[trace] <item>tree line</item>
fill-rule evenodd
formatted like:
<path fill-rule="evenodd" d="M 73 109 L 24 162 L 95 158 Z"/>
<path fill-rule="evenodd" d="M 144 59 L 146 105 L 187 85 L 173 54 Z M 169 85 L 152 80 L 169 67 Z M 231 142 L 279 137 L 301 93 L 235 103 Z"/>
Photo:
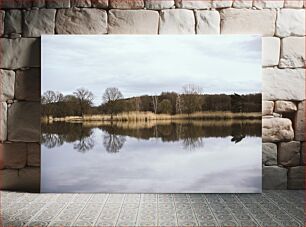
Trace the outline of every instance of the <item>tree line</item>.
<path fill-rule="evenodd" d="M 236 94 L 229 95 L 225 94 L 203 94 L 201 87 L 190 84 L 183 86 L 181 93 L 171 92 L 163 92 L 158 95 L 146 95 L 128 98 L 125 98 L 119 89 L 114 87 L 107 88 L 102 95 L 103 102 L 97 106 L 93 105 L 94 96 L 92 92 L 84 88 L 80 88 L 71 94 L 69 95 L 63 95 L 62 93 L 53 91 L 46 91 L 42 96 L 42 112 L 43 116 L 63 117 L 66 116 L 81 116 L 85 114 L 109 114 L 112 116 L 117 113 L 135 111 L 149 111 L 158 114 L 189 114 L 201 111 L 219 111 L 242 112 L 261 112 L 261 102 L 262 98 L 260 93 L 240 95 Z"/>

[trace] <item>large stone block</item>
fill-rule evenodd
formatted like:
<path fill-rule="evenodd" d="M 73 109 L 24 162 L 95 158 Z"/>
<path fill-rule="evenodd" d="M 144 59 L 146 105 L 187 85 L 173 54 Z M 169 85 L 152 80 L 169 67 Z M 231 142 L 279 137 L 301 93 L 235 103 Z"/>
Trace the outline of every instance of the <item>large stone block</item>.
<path fill-rule="evenodd" d="M 91 0 L 70 0 L 71 7 L 82 7 L 80 8 L 85 7 L 91 7 Z"/>
<path fill-rule="evenodd" d="M 293 166 L 298 166 L 300 163 L 300 142 L 294 141 L 290 141 L 292 142 L 282 142 L 279 144 L 278 155 L 278 164 L 279 164 L 286 167 Z"/>
<path fill-rule="evenodd" d="M 273 143 L 263 143 L 262 146 L 262 164 L 268 166 L 276 166 L 277 164 L 277 145 Z"/>
<path fill-rule="evenodd" d="M 228 9 L 224 9 L 220 11 L 221 19 L 221 34 L 259 34 L 265 36 L 273 36 L 275 29 L 276 11 L 269 9 L 258 10 L 246 9 L 239 9 L 232 8 Z"/>
<path fill-rule="evenodd" d="M 3 35 L 4 33 L 4 25 L 5 15 L 5 11 L 1 10 L 0 11 L 0 35 Z"/>
<path fill-rule="evenodd" d="M 39 8 L 43 8 L 47 5 L 46 4 L 45 0 L 33 0 L 32 5 L 32 7 Z"/>
<path fill-rule="evenodd" d="M 32 5 L 32 1 L 28 0 L 1 0 L 0 7 L 0 8 L 7 9 L 13 9 L 30 8 Z"/>
<path fill-rule="evenodd" d="M 301 151 L 301 157 L 300 164 L 304 166 L 306 165 L 306 159 L 304 158 L 306 158 L 305 154 L 305 150 L 306 142 L 302 142 Z"/>
<path fill-rule="evenodd" d="M 273 114 L 274 106 L 274 102 L 272 101 L 263 101 L 262 104 L 262 114 L 265 115 L 271 115 Z"/>
<path fill-rule="evenodd" d="M 263 100 L 292 100 L 296 101 L 305 99 L 305 77 L 303 69 L 284 69 L 270 68 L 266 68 L 262 70 L 263 84 Z"/>
<path fill-rule="evenodd" d="M 196 12 L 195 10 L 196 22 L 196 33 L 199 34 L 219 34 L 220 32 L 220 15 L 218 11 L 202 10 L 197 10 Z"/>
<path fill-rule="evenodd" d="M 305 141 L 305 101 L 298 103 L 298 110 L 295 117 L 294 122 L 295 136 L 295 140 L 300 141 Z"/>
<path fill-rule="evenodd" d="M 40 144 L 36 143 L 27 143 L 28 154 L 27 159 L 27 166 L 32 166 L 39 167 L 41 164 L 41 148 Z"/>
<path fill-rule="evenodd" d="M 158 34 L 159 15 L 157 11 L 147 10 L 109 10 L 109 20 L 108 24 L 109 28 L 109 33 L 112 34 Z"/>
<path fill-rule="evenodd" d="M 196 0 L 198 1 L 192 0 L 175 0 L 175 4 L 177 8 L 194 9 L 208 9 L 212 7 L 212 1 L 210 0 Z"/>
<path fill-rule="evenodd" d="M 280 39 L 276 37 L 263 37 L 262 40 L 262 65 L 265 66 L 275 66 L 279 64 L 280 50 Z"/>
<path fill-rule="evenodd" d="M 253 2 L 253 6 L 257 8 L 257 9 L 272 8 L 282 8 L 284 4 L 284 0 L 271 0 L 273 1 L 269 0 L 254 0 Z"/>
<path fill-rule="evenodd" d="M 32 69 L 24 70 L 20 70 L 16 71 L 15 93 L 15 97 L 17 100 L 38 101 L 40 100 L 41 88 L 41 82 L 40 69 L 38 68 L 30 68 Z"/>
<path fill-rule="evenodd" d="M 52 8 L 56 9 L 61 8 L 69 8 L 70 6 L 70 0 L 45 0 L 46 2 L 47 9 L 48 8 Z"/>
<path fill-rule="evenodd" d="M 293 112 L 297 111 L 297 107 L 295 103 L 290 101 L 284 101 L 280 100 L 275 102 L 275 112 L 280 113 L 286 113 Z"/>
<path fill-rule="evenodd" d="M 232 6 L 233 0 L 212 0 L 212 8 L 227 8 Z"/>
<path fill-rule="evenodd" d="M 91 0 L 92 6 L 95 8 L 104 8 L 102 9 L 108 8 L 108 0 Z"/>
<path fill-rule="evenodd" d="M 305 0 L 284 0 L 284 7 L 287 8 L 303 8 L 303 1 Z"/>
<path fill-rule="evenodd" d="M 8 141 L 25 142 L 40 142 L 40 119 L 41 115 L 40 108 L 40 102 L 17 102 L 12 104 L 12 105 L 8 110 Z"/>
<path fill-rule="evenodd" d="M 5 68 L 16 69 L 28 67 L 40 67 L 40 40 L 33 38 L 22 38 L 12 39 L 0 38 L 0 46 L 5 50 L 2 55 L 2 58 L 0 62 L 0 68 Z"/>
<path fill-rule="evenodd" d="M 61 34 L 102 34 L 107 33 L 107 14 L 104 10 L 98 9 L 80 8 L 82 9 L 74 8 L 69 9 L 62 9 L 58 10 L 56 18 L 56 33 Z"/>
<path fill-rule="evenodd" d="M 139 9 L 144 8 L 144 1 L 142 0 L 132 0 L 134 1 L 128 0 L 109 0 L 109 4 L 110 8 L 121 9 Z"/>
<path fill-rule="evenodd" d="M 175 0 L 145 0 L 145 8 L 148 9 L 159 10 L 164 9 L 168 9 L 174 7 L 175 2 L 173 1 Z"/>
<path fill-rule="evenodd" d="M 264 166 L 263 169 L 263 189 L 287 189 L 287 169 L 285 168 L 280 167 L 276 166 Z"/>
<path fill-rule="evenodd" d="M 177 9 L 173 10 L 169 9 L 171 10 L 162 10 L 161 13 L 159 32 L 161 34 L 195 34 L 195 20 L 193 11 L 185 9 Z"/>
<path fill-rule="evenodd" d="M 42 35 L 43 34 L 54 34 L 55 22 L 55 18 L 56 10 L 54 9 L 35 9 L 33 10 L 25 11 L 24 14 L 23 36 L 26 37 L 38 37 Z"/>
<path fill-rule="evenodd" d="M 304 36 L 305 34 L 305 10 L 303 9 L 281 9 L 278 13 L 277 17 L 276 26 L 276 35 L 280 37 L 295 36 Z"/>
<path fill-rule="evenodd" d="M 25 143 L 7 143 L 1 144 L 0 142 L 0 159 L 1 159 L 0 163 L 1 163 L 3 168 L 18 169 L 24 168 L 26 166 L 27 156 L 27 147 Z"/>
<path fill-rule="evenodd" d="M 27 192 L 40 192 L 40 168 L 34 167 L 29 167 L 19 170 L 5 169 L 0 171 L 0 175 L 1 183 L 0 188 L 3 190 L 9 190 Z"/>
<path fill-rule="evenodd" d="M 304 181 L 305 177 L 304 166 L 300 166 L 298 167 L 293 167 L 289 168 L 288 175 L 288 189 L 299 190 L 305 189 L 304 188 Z"/>
<path fill-rule="evenodd" d="M 262 136 L 263 142 L 272 142 L 289 141 L 293 140 L 294 136 L 294 132 L 292 127 L 292 123 L 290 119 L 282 118 L 263 118 L 262 121 Z"/>
<path fill-rule="evenodd" d="M 304 67 L 305 65 L 305 38 L 303 37 L 288 37 L 282 39 L 282 46 L 281 57 L 279 66 L 282 68 L 293 68 Z"/>
<path fill-rule="evenodd" d="M 0 69 L 0 101 L 5 101 L 14 99 L 14 90 L 15 76 L 15 72 L 11 70 L 4 70 Z"/>
<path fill-rule="evenodd" d="M 249 0 L 234 0 L 233 5 L 234 8 L 252 8 L 253 2 Z"/>
<path fill-rule="evenodd" d="M 12 9 L 12 10 L 7 11 L 5 16 L 4 27 L 4 32 L 5 34 L 18 33 L 22 33 L 22 11 L 20 10 L 16 10 Z"/>
<path fill-rule="evenodd" d="M 0 142 L 4 142 L 3 141 L 7 140 L 7 103 L 5 102 L 1 102 L 0 105 Z"/>

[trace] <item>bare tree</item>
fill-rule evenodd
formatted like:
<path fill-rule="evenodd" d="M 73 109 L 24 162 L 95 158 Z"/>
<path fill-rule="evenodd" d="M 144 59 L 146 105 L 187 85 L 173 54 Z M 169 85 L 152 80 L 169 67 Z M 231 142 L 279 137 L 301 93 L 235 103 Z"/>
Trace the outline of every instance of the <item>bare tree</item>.
<path fill-rule="evenodd" d="M 135 97 L 135 109 L 136 111 L 140 111 L 141 109 L 141 98 L 139 97 Z"/>
<path fill-rule="evenodd" d="M 116 101 L 123 98 L 123 96 L 119 89 L 115 87 L 111 87 L 106 89 L 102 97 L 103 101 L 108 105 L 110 113 L 111 113 L 111 121 L 113 118 L 113 114 L 115 111 L 115 107 Z"/>
<path fill-rule="evenodd" d="M 158 108 L 158 96 L 154 95 L 156 96 L 152 96 L 152 100 L 154 112 L 156 115 Z"/>
<path fill-rule="evenodd" d="M 184 85 L 183 88 L 183 94 L 190 95 L 197 95 L 195 94 L 199 95 L 201 94 L 203 89 L 199 86 L 194 84 L 186 84 L 188 85 Z"/>
<path fill-rule="evenodd" d="M 180 94 L 178 94 L 176 100 L 176 113 L 178 114 L 182 114 L 183 105 L 183 101 Z"/>
<path fill-rule="evenodd" d="M 83 115 L 83 114 L 87 109 L 89 107 L 92 105 L 92 102 L 94 98 L 94 96 L 92 92 L 88 90 L 83 88 L 79 88 L 74 92 L 73 93 L 76 97 L 78 100 L 80 107 L 80 114 Z"/>
<path fill-rule="evenodd" d="M 201 110 L 201 97 L 202 89 L 200 86 L 192 84 L 186 84 L 188 85 L 184 85 L 182 89 L 183 90 L 182 99 L 183 97 L 184 108 L 183 108 L 186 113 L 190 114 L 197 111 Z"/>

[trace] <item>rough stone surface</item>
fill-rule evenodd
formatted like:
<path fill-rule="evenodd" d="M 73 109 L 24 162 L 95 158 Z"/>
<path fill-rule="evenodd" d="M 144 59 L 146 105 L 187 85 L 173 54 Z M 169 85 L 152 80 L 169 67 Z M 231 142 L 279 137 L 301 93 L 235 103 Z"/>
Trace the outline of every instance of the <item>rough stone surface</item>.
<path fill-rule="evenodd" d="M 301 149 L 301 158 L 300 162 L 301 160 L 300 165 L 301 165 L 305 166 L 306 164 L 305 153 L 305 149 L 306 143 L 304 142 L 302 142 Z"/>
<path fill-rule="evenodd" d="M 92 6 L 98 8 L 104 8 L 102 9 L 108 8 L 108 0 L 91 0 Z"/>
<path fill-rule="evenodd" d="M 212 0 L 212 8 L 224 8 L 231 7 L 233 2 L 232 0 Z"/>
<path fill-rule="evenodd" d="M 159 33 L 162 34 L 194 34 L 195 32 L 195 20 L 193 11 L 185 9 L 176 9 L 174 10 L 162 10 L 161 12 L 160 25 Z"/>
<path fill-rule="evenodd" d="M 4 70 L 0 69 L 0 101 L 4 101 L 11 100 L 14 98 L 14 90 L 15 76 L 15 72 L 11 70 Z"/>
<path fill-rule="evenodd" d="M 175 4 L 177 8 L 194 9 L 208 9 L 212 7 L 212 1 L 208 0 L 196 0 L 198 1 L 190 0 L 175 0 Z"/>
<path fill-rule="evenodd" d="M 303 69 L 284 69 L 270 68 L 266 68 L 262 70 L 263 84 L 263 99 L 266 100 L 305 100 L 305 77 Z"/>
<path fill-rule="evenodd" d="M 304 189 L 304 179 L 305 175 L 304 174 L 304 166 L 301 166 L 297 167 L 293 167 L 289 168 L 288 175 L 288 189 Z"/>
<path fill-rule="evenodd" d="M 298 103 L 298 110 L 296 114 L 294 122 L 295 134 L 295 140 L 301 141 L 305 141 L 305 101 Z"/>
<path fill-rule="evenodd" d="M 281 9 L 278 13 L 276 24 L 276 35 L 280 37 L 295 36 L 304 36 L 305 34 L 305 10 L 303 9 Z"/>
<path fill-rule="evenodd" d="M 233 5 L 234 8 L 252 8 L 252 1 L 248 0 L 234 0 Z"/>
<path fill-rule="evenodd" d="M 263 118 L 262 121 L 262 136 L 263 142 L 272 142 L 287 141 L 291 141 L 294 137 L 294 132 L 292 126 L 291 120 L 290 119 L 282 118 Z"/>
<path fill-rule="evenodd" d="M 303 8 L 303 0 L 285 0 L 284 3 L 284 7 L 287 8 Z"/>
<path fill-rule="evenodd" d="M 30 8 L 32 5 L 32 1 L 28 0 L 1 0 L 0 7 L 4 9 L 13 9 Z"/>
<path fill-rule="evenodd" d="M 1 10 L 0 11 L 0 35 L 3 35 L 4 33 L 4 25 L 5 15 L 5 11 Z"/>
<path fill-rule="evenodd" d="M 264 166 L 263 169 L 263 189 L 287 189 L 287 169 L 285 168 L 280 167 L 276 166 Z"/>
<path fill-rule="evenodd" d="M 71 7 L 91 7 L 91 0 L 70 0 Z"/>
<path fill-rule="evenodd" d="M 275 66 L 279 64 L 280 50 L 280 39 L 276 37 L 263 37 L 262 40 L 262 65 L 265 66 Z"/>
<path fill-rule="evenodd" d="M 260 34 L 264 36 L 273 36 L 274 34 L 275 26 L 276 14 L 275 10 L 265 9 L 261 10 L 243 9 L 239 9 L 232 8 L 228 9 L 224 9 L 220 11 L 221 19 L 221 34 Z"/>
<path fill-rule="evenodd" d="M 197 20 L 196 26 L 196 30 L 197 34 L 220 34 L 220 15 L 218 11 L 198 10 L 195 12 L 196 18 L 196 22 Z"/>
<path fill-rule="evenodd" d="M 253 6 L 257 8 L 257 9 L 270 8 L 282 8 L 284 4 L 284 0 L 271 0 L 273 1 L 269 0 L 254 0 L 253 2 Z"/>
<path fill-rule="evenodd" d="M 109 4 L 110 8 L 121 9 L 139 9 L 144 8 L 144 1 L 142 0 L 132 0 L 134 1 L 128 0 L 109 0 Z"/>
<path fill-rule="evenodd" d="M 26 166 L 27 156 L 27 147 L 25 143 L 7 143 L 1 144 L 0 142 L 0 155 L 1 163 L 3 164 L 2 168 L 20 169 L 25 167 Z"/>
<path fill-rule="evenodd" d="M 112 34 L 157 34 L 158 32 L 159 15 L 157 11 L 145 10 L 109 10 L 109 33 Z"/>
<path fill-rule="evenodd" d="M 5 16 L 4 25 L 4 32 L 5 34 L 18 33 L 22 33 L 22 11 L 20 10 L 16 10 L 12 9 L 12 10 L 7 11 Z"/>
<path fill-rule="evenodd" d="M 18 142 L 40 142 L 40 102 L 17 102 L 12 104 L 12 105 L 8 110 L 8 140 Z"/>
<path fill-rule="evenodd" d="M 33 10 L 25 11 L 24 14 L 23 36 L 26 37 L 38 37 L 42 35 L 43 34 L 54 34 L 55 22 L 55 18 L 56 10 L 54 9 L 35 9 Z"/>
<path fill-rule="evenodd" d="M 70 0 L 45 0 L 46 2 L 47 9 L 48 8 L 52 8 L 56 9 L 61 8 L 69 8 L 70 6 Z"/>
<path fill-rule="evenodd" d="M 275 112 L 280 113 L 289 112 L 293 112 L 297 111 L 297 107 L 296 104 L 290 101 L 284 101 L 280 100 L 275 102 Z"/>
<path fill-rule="evenodd" d="M 40 69 L 38 68 L 31 68 L 33 69 L 25 70 L 20 70 L 16 71 L 15 92 L 15 97 L 17 100 L 38 101 L 40 100 L 41 88 L 41 82 Z"/>
<path fill-rule="evenodd" d="M 41 8 L 43 8 L 47 5 L 46 4 L 45 0 L 34 0 L 32 3 L 32 7 Z"/>
<path fill-rule="evenodd" d="M 280 65 L 278 65 L 282 68 L 293 68 L 304 67 L 305 65 L 305 38 L 303 37 L 288 37 L 282 39 L 282 49 L 281 54 Z"/>
<path fill-rule="evenodd" d="M 262 104 L 262 114 L 265 115 L 272 115 L 273 113 L 274 106 L 274 102 L 272 101 L 263 101 Z"/>
<path fill-rule="evenodd" d="M 282 142 L 279 144 L 278 155 L 278 163 L 283 166 L 289 167 L 290 166 L 298 166 L 300 163 L 300 142 L 294 141 L 290 141 L 292 142 Z"/>
<path fill-rule="evenodd" d="M 56 33 L 61 34 L 102 34 L 107 33 L 107 14 L 104 10 L 98 9 L 94 9 L 84 8 L 80 9 L 76 8 L 72 8 L 70 9 L 62 9 L 58 10 L 56 18 Z"/>
<path fill-rule="evenodd" d="M 32 166 L 39 167 L 41 162 L 41 151 L 40 144 L 36 143 L 27 143 L 27 148 L 28 152 L 27 159 L 27 166 Z"/>
<path fill-rule="evenodd" d="M 262 164 L 268 166 L 272 166 L 277 165 L 277 145 L 273 143 L 263 143 L 262 146 Z"/>
<path fill-rule="evenodd" d="M 173 8 L 175 3 L 174 0 L 145 0 L 145 8 L 148 9 L 158 10 L 165 9 Z"/>
<path fill-rule="evenodd" d="M 39 67 L 40 65 L 40 41 L 39 39 L 31 38 L 25 38 L 9 39 L 1 38 L 0 41 L 0 46 L 5 50 L 7 50 L 3 52 L 2 58 L 0 62 L 0 67 L 2 68 L 6 68 L 15 69 L 27 67 Z"/>
<path fill-rule="evenodd" d="M 4 142 L 3 141 L 7 140 L 7 103 L 5 102 L 1 102 L 0 105 L 0 142 Z"/>

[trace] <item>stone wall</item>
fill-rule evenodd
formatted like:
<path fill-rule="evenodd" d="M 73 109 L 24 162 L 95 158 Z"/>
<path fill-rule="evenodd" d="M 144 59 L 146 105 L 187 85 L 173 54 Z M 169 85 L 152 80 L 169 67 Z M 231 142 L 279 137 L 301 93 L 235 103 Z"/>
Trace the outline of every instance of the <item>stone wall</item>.
<path fill-rule="evenodd" d="M 1 89 L 0 98 L 0 139 L 1 143 L 0 150 L 2 159 L 0 172 L 1 178 L 1 188 L 6 189 L 14 189 L 35 191 L 39 188 L 40 164 L 40 126 L 39 122 L 40 96 L 40 34 L 261 34 L 263 38 L 263 116 L 263 187 L 271 189 L 303 189 L 304 169 L 305 162 L 303 153 L 305 146 L 304 128 L 305 82 L 305 2 L 298 0 L 147 0 L 0 0 L 0 44 L 2 56 L 0 63 L 0 85 Z"/>

